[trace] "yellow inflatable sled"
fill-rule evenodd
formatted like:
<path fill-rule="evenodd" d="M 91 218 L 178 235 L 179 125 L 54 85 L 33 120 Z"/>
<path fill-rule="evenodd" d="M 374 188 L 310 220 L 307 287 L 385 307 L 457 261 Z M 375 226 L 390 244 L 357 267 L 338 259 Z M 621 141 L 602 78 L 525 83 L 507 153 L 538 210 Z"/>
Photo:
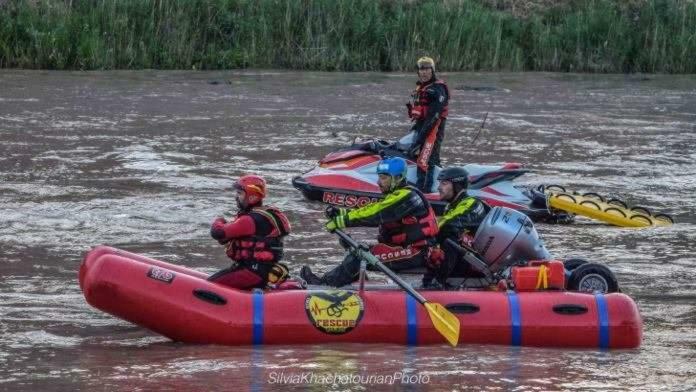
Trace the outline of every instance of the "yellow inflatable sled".
<path fill-rule="evenodd" d="M 669 215 L 663 214 L 653 214 L 648 208 L 636 206 L 631 207 L 621 200 L 615 199 L 608 199 L 596 193 L 585 193 L 571 192 L 560 186 L 554 185 L 545 186 L 544 192 L 546 195 L 548 207 L 602 221 L 614 225 L 624 227 L 635 227 L 666 226 L 675 223 Z"/>

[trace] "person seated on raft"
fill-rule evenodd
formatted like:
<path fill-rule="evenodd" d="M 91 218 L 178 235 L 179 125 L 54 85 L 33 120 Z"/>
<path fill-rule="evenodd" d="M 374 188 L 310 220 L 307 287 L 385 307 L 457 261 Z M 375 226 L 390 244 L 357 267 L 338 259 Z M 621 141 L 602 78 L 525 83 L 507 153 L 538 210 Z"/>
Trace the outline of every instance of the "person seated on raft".
<path fill-rule="evenodd" d="M 477 274 L 466 264 L 460 261 L 460 254 L 447 239 L 452 239 L 455 244 L 469 247 L 478 228 L 490 210 L 489 206 L 479 198 L 467 195 L 468 181 L 468 172 L 462 167 L 453 167 L 441 170 L 437 178 L 439 182 L 438 190 L 441 200 L 448 202 L 443 215 L 438 218 L 438 226 L 439 230 L 437 238 L 438 247 L 434 249 L 428 261 L 430 269 L 434 271 L 435 278 L 438 284 L 445 288 L 449 287 L 445 281 L 452 276 L 468 276 Z"/>
<path fill-rule="evenodd" d="M 210 276 L 207 280 L 242 290 L 271 287 L 282 283 L 288 275 L 288 268 L 279 262 L 283 255 L 283 237 L 289 234 L 291 227 L 288 219 L 281 211 L 274 207 L 262 205 L 266 192 L 266 182 L 262 177 L 254 175 L 246 175 L 239 178 L 234 185 L 238 210 L 237 216 L 228 222 L 222 217 L 215 218 L 210 231 L 212 237 L 225 247 L 227 256 L 234 261 L 232 265 Z"/>
<path fill-rule="evenodd" d="M 435 241 L 437 230 L 436 216 L 429 203 L 421 191 L 406 182 L 407 163 L 403 158 L 393 157 L 379 161 L 377 168 L 379 187 L 384 195 L 384 199 L 353 210 L 330 208 L 331 217 L 325 228 L 330 231 L 347 227 L 379 227 L 378 243 L 370 247 L 370 252 L 395 271 L 426 266 L 426 260 Z M 349 252 L 341 264 L 329 271 L 321 277 L 316 276 L 308 266 L 303 266 L 300 272 L 301 277 L 309 284 L 339 287 L 349 284 L 357 280 L 360 269 L 360 260 Z"/>

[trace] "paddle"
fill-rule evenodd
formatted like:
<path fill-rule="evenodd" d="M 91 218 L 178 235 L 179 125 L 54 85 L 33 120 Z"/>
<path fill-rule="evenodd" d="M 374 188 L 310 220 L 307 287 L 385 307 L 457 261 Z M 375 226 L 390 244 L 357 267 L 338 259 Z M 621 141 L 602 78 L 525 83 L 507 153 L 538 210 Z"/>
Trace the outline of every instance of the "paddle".
<path fill-rule="evenodd" d="M 460 329 L 460 324 L 457 317 L 440 304 L 427 301 L 421 294 L 416 291 L 407 283 L 386 266 L 376 257 L 355 241 L 348 235 L 339 228 L 333 231 L 350 247 L 353 254 L 378 268 L 421 304 L 425 307 L 435 328 L 452 346 L 456 346 L 458 342 Z"/>

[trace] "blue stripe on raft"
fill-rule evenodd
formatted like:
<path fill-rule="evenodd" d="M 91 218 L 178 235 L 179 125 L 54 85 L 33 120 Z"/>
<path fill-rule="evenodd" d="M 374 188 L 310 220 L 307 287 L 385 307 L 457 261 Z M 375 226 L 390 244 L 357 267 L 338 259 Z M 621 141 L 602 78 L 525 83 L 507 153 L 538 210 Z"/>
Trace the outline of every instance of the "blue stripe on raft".
<path fill-rule="evenodd" d="M 264 296 L 262 292 L 254 292 L 252 302 L 253 300 L 253 323 L 252 340 L 252 344 L 257 345 L 263 344 L 263 323 L 264 315 L 263 298 Z"/>
<path fill-rule="evenodd" d="M 520 346 L 521 344 L 522 331 L 521 328 L 521 315 L 519 302 L 519 298 L 514 291 L 508 291 L 507 294 L 509 305 L 510 310 L 511 328 L 511 345 L 516 346 Z"/>
<path fill-rule="evenodd" d="M 595 298 L 597 306 L 598 319 L 599 331 L 599 349 L 609 349 L 609 320 L 608 307 L 606 301 L 606 299 L 602 293 L 595 293 Z"/>
<path fill-rule="evenodd" d="M 415 299 L 410 295 L 406 295 L 406 303 L 407 325 L 407 345 L 417 345 L 417 303 Z"/>

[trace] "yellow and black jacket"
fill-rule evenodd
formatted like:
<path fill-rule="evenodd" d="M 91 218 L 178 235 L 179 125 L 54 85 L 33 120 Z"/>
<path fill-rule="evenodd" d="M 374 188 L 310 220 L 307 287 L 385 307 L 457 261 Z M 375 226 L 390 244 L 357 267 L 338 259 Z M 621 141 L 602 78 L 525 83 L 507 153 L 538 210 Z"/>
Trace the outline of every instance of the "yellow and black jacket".
<path fill-rule="evenodd" d="M 421 246 L 432 245 L 437 234 L 437 223 L 436 216 L 425 196 L 417 189 L 411 186 L 406 186 L 395 189 L 382 200 L 347 212 L 345 226 L 352 227 L 364 226 L 371 227 L 379 226 L 380 233 L 378 240 L 383 243 L 405 247 L 410 246 Z"/>
<path fill-rule="evenodd" d="M 474 234 L 484 219 L 490 209 L 490 207 L 478 198 L 468 196 L 466 192 L 462 191 L 446 206 L 444 214 L 438 218 L 438 224 L 439 232 L 437 237 L 438 243 L 442 244 L 448 237 L 458 242 L 462 235 L 466 233 Z"/>

